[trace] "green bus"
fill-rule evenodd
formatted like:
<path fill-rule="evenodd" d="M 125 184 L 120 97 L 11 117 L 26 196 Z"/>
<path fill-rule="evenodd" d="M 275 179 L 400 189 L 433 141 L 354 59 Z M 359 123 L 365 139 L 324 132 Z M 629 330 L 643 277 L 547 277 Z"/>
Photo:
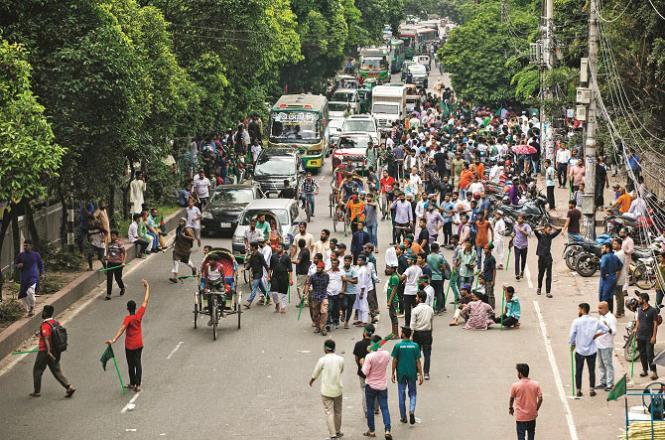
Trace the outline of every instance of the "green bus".
<path fill-rule="evenodd" d="M 412 59 L 416 53 L 417 39 L 417 33 L 415 27 L 403 27 L 405 28 L 400 28 L 399 39 L 403 41 L 404 52 L 405 54 L 405 59 Z"/>
<path fill-rule="evenodd" d="M 390 57 L 389 55 L 390 63 L 391 73 L 397 73 L 401 71 L 405 58 L 405 50 L 404 41 L 397 39 L 391 39 L 390 42 Z"/>
<path fill-rule="evenodd" d="M 293 147 L 299 150 L 303 164 L 306 169 L 316 171 L 323 167 L 324 159 L 328 147 L 325 133 L 328 121 L 328 102 L 325 96 L 306 94 L 290 94 L 281 96 L 270 112 L 270 126 L 269 147 Z"/>
<path fill-rule="evenodd" d="M 380 83 L 389 82 L 390 80 L 390 63 L 389 58 L 390 54 L 390 50 L 388 46 L 383 46 L 381 47 L 371 47 L 361 48 L 359 52 L 360 56 L 360 60 L 359 75 L 363 78 L 376 78 Z"/>

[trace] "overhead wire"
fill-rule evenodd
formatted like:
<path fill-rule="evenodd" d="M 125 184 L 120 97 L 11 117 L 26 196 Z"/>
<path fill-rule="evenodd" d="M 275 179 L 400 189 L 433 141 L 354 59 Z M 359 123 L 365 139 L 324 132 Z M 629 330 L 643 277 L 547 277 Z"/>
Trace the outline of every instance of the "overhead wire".
<path fill-rule="evenodd" d="M 648 0 L 648 1 L 654 10 L 661 19 L 665 20 L 665 16 L 659 12 L 655 5 L 653 4 L 652 0 Z"/>
<path fill-rule="evenodd" d="M 612 19 L 606 19 L 600 14 L 601 7 L 599 3 L 597 14 L 600 20 L 607 23 L 612 23 L 616 21 L 624 15 L 630 5 L 630 0 L 627 0 L 626 6 L 624 8 L 619 15 L 615 17 Z"/>

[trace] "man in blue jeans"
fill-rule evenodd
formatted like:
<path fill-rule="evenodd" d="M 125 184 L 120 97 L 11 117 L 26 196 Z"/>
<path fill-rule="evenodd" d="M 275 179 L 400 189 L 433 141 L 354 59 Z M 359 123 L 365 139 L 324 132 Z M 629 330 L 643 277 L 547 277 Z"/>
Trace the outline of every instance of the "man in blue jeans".
<path fill-rule="evenodd" d="M 366 355 L 362 365 L 362 371 L 365 376 L 365 394 L 367 405 L 366 415 L 368 426 L 368 430 L 364 435 L 370 437 L 375 437 L 375 428 L 374 411 L 375 399 L 377 399 L 382 415 L 385 431 L 385 439 L 391 439 L 391 424 L 388 403 L 387 378 L 387 367 L 390 361 L 391 355 L 386 351 L 381 349 L 380 345 L 381 337 L 375 334 L 371 339 L 372 344 L 369 347 L 370 353 Z"/>
<path fill-rule="evenodd" d="M 409 423 L 413 425 L 416 421 L 415 417 L 416 399 L 416 379 L 421 386 L 423 382 L 423 372 L 420 360 L 421 352 L 418 344 L 410 340 L 412 331 L 410 327 L 402 327 L 402 340 L 393 347 L 392 354 L 392 383 L 398 382 L 398 392 L 400 420 L 403 424 L 407 422 L 405 402 L 405 394 L 408 387 L 409 403 Z"/>
<path fill-rule="evenodd" d="M 244 306 L 247 310 L 250 308 L 252 303 L 256 296 L 257 290 L 260 289 L 263 294 L 267 296 L 267 291 L 263 281 L 263 273 L 264 267 L 266 271 L 270 270 L 262 254 L 258 250 L 258 243 L 254 242 L 250 243 L 251 255 L 245 263 L 246 269 L 250 269 L 252 277 L 251 288 L 251 294 Z"/>

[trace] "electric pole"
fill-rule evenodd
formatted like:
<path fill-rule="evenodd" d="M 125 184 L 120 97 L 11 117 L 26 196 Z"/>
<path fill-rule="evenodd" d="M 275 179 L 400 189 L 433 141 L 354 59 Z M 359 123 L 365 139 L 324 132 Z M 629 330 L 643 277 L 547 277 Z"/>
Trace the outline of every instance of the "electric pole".
<path fill-rule="evenodd" d="M 595 212 L 596 208 L 595 203 L 596 177 L 596 141 L 595 137 L 596 125 L 596 102 L 594 90 L 589 85 L 591 80 L 588 77 L 586 87 L 588 87 L 590 98 L 587 115 L 587 126 L 584 152 L 585 172 L 585 188 L 583 196 L 582 210 L 584 217 L 584 236 L 589 239 L 595 239 Z M 597 0 L 590 0 L 589 23 L 588 50 L 588 68 L 591 78 L 597 78 L 598 36 L 598 4 Z"/>

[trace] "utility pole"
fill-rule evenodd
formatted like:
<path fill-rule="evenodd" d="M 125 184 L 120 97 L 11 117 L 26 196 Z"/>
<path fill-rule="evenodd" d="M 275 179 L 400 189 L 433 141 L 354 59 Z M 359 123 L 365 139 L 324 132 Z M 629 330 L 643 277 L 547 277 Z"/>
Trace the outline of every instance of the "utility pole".
<path fill-rule="evenodd" d="M 553 33 L 553 0 L 546 0 L 543 6 L 544 12 L 544 19 L 541 28 L 541 37 L 543 54 L 542 61 L 540 65 L 539 75 L 540 85 L 540 104 L 539 119 L 540 123 L 539 138 L 539 142 L 541 150 L 541 157 L 546 157 L 551 160 L 554 158 L 547 156 L 548 150 L 547 145 L 550 137 L 545 132 L 546 112 L 544 103 L 546 98 L 551 98 L 551 90 L 545 90 L 544 85 L 544 69 L 551 70 L 554 64 L 553 48 L 554 44 Z"/>
<path fill-rule="evenodd" d="M 595 203 L 596 177 L 596 141 L 595 137 L 596 125 L 596 103 L 595 94 L 593 88 L 589 87 L 590 78 L 585 86 L 589 88 L 590 98 L 587 115 L 587 126 L 584 152 L 585 172 L 585 190 L 583 196 L 582 210 L 584 217 L 584 237 L 590 239 L 595 239 L 595 212 L 596 208 Z M 590 0 L 589 21 L 588 49 L 588 67 L 591 78 L 597 78 L 598 36 L 598 0 Z"/>

